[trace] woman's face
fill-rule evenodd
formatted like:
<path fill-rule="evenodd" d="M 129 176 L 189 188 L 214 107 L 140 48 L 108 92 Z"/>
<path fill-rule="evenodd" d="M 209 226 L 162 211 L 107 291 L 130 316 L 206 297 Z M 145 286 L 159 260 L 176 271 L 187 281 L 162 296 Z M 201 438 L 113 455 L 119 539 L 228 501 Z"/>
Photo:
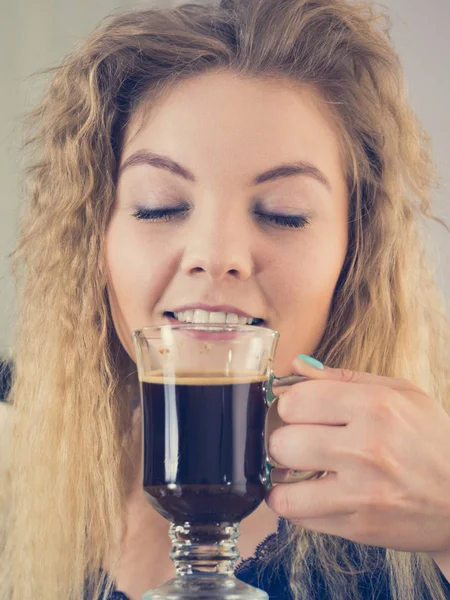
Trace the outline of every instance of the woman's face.
<path fill-rule="evenodd" d="M 108 292 L 115 329 L 129 356 L 134 357 L 131 332 L 144 326 L 174 322 L 174 318 L 189 319 L 196 318 L 218 320 L 237 321 L 239 315 L 263 319 L 264 325 L 280 332 L 275 368 L 279 375 L 291 373 L 291 362 L 298 353 L 312 354 L 324 332 L 334 291 L 347 249 L 348 209 L 347 192 L 337 136 L 325 105 L 308 88 L 258 79 L 246 79 L 230 73 L 216 72 L 194 77 L 175 86 L 147 113 L 133 115 L 127 130 L 122 151 L 116 199 L 107 234 Z M 207 312 L 191 312 L 196 306 Z"/>

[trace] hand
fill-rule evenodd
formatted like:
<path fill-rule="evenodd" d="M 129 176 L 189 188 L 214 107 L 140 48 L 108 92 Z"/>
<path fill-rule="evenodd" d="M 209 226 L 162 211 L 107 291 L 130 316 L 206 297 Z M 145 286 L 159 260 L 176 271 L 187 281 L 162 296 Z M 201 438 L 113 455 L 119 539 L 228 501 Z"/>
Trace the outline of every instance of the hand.
<path fill-rule="evenodd" d="M 326 478 L 295 483 L 281 483 L 268 491 L 267 503 L 276 513 L 305 528 L 338 536 L 360 543 L 405 551 L 427 552 L 436 556 L 447 556 L 450 549 L 450 416 L 425 393 L 407 380 L 390 378 L 340 369 L 317 370 L 296 359 L 294 370 L 313 379 L 291 386 L 278 401 L 278 413 L 286 425 L 275 430 L 269 438 L 269 454 L 278 463 L 289 469 L 328 471 Z"/>

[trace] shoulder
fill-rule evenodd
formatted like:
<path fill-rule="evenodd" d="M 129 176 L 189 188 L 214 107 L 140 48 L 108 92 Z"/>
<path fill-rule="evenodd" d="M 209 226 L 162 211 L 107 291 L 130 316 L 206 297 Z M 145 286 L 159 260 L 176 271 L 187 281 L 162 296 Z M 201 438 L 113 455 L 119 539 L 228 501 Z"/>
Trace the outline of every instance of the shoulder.
<path fill-rule="evenodd" d="M 0 538 L 6 527 L 8 520 L 8 515 L 10 504 L 11 468 L 10 462 L 11 456 L 10 448 L 13 411 L 13 407 L 5 402 L 0 401 Z"/>
<path fill-rule="evenodd" d="M 7 448 L 9 445 L 9 434 L 12 424 L 12 406 L 6 402 L 6 399 L 11 385 L 12 365 L 10 362 L 0 361 L 0 470 L 2 470 L 7 452 Z"/>
<path fill-rule="evenodd" d="M 7 478 L 9 469 L 10 442 L 12 425 L 13 407 L 5 401 L 10 387 L 12 371 L 12 364 L 0 361 L 0 482 L 0 497 L 4 488 L 5 478 Z"/>
<path fill-rule="evenodd" d="M 13 407 L 4 402 L 0 402 L 0 479 L 2 482 L 8 467 L 9 459 L 10 436 L 12 425 L 12 421 Z"/>
<path fill-rule="evenodd" d="M 0 406 L 5 402 L 11 385 L 11 381 L 13 369 L 13 365 L 11 361 L 2 360 L 0 359 Z"/>

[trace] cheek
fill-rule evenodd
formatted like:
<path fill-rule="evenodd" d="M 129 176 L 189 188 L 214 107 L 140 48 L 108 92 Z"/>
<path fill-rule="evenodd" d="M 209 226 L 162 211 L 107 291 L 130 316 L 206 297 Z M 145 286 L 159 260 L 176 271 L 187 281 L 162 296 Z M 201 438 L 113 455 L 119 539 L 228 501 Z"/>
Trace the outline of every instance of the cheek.
<path fill-rule="evenodd" d="M 277 351 L 276 367 L 281 374 L 290 373 L 293 357 L 300 352 L 311 355 L 319 343 L 325 329 L 335 288 L 344 262 L 347 245 L 345 235 L 339 236 L 331 234 L 305 237 L 285 260 L 279 260 L 277 268 L 272 271 L 273 279 L 270 287 L 273 303 L 276 308 L 277 322 L 272 324 L 280 333 L 280 340 Z"/>
<path fill-rule="evenodd" d="M 109 226 L 106 237 L 106 260 L 108 271 L 108 286 L 111 290 L 111 303 L 117 319 L 122 321 L 121 326 L 129 332 L 133 329 L 151 323 L 152 308 L 157 300 L 158 285 L 164 276 L 161 266 L 164 262 L 161 258 L 161 245 L 157 253 L 153 247 L 155 244 L 146 236 L 141 235 L 136 231 L 136 227 L 130 227 L 123 219 L 113 218 Z"/>
<path fill-rule="evenodd" d="M 276 267 L 273 271 L 273 275 L 278 279 L 277 292 L 282 300 L 295 306 L 309 304 L 313 302 L 328 304 L 333 292 L 343 264 L 347 247 L 347 239 L 345 234 L 336 235 L 336 231 L 330 231 L 328 236 L 324 233 L 306 236 L 291 248 L 289 253 L 278 259 Z"/>
<path fill-rule="evenodd" d="M 136 239 L 132 236 L 127 234 L 125 228 L 121 226 L 120 222 L 112 222 L 107 234 L 107 242 L 106 246 L 108 271 L 111 285 L 113 286 L 120 299 L 132 301 L 133 298 L 145 284 L 145 280 L 151 274 L 151 265 L 148 264 L 148 258 L 139 246 Z"/>

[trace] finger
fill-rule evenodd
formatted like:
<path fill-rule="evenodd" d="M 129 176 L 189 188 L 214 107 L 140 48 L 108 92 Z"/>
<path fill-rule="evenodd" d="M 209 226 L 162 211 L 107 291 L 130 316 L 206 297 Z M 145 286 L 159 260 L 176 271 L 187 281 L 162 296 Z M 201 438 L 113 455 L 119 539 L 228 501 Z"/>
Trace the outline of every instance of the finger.
<path fill-rule="evenodd" d="M 348 515 L 354 512 L 348 502 L 337 494 L 337 474 L 329 473 L 326 477 L 319 479 L 304 481 L 297 483 L 287 483 L 275 485 L 267 492 L 266 499 L 268 506 L 278 514 L 294 522 L 304 519 L 319 519 L 329 517 L 333 515 Z"/>
<path fill-rule="evenodd" d="M 348 461 L 345 456 L 338 453 L 337 449 L 345 447 L 343 428 L 318 425 L 301 425 L 293 424 L 280 427 L 271 433 L 268 442 L 268 451 L 270 460 L 284 467 L 297 470 L 320 471 L 337 471 L 342 469 Z"/>
<path fill-rule="evenodd" d="M 348 426 L 362 417 L 373 423 L 400 414 L 399 406 L 410 401 L 405 399 L 405 393 L 385 386 L 360 384 L 349 384 L 341 381 L 317 380 L 307 380 L 293 386 L 279 396 L 274 403 L 280 420 L 288 424 L 306 424 L 336 426 Z M 423 392 L 418 393 L 409 391 L 407 396 L 410 400 L 412 396 L 426 398 Z"/>
<path fill-rule="evenodd" d="M 339 381 L 347 383 L 374 384 L 386 386 L 398 390 L 408 390 L 421 391 L 418 387 L 406 379 L 389 377 L 342 368 L 334 368 L 325 366 L 321 369 L 312 366 L 297 356 L 293 362 L 294 372 L 315 380 L 328 380 Z"/>
<path fill-rule="evenodd" d="M 338 426 L 344 426 L 351 422 L 357 409 L 354 404 L 361 404 L 361 396 L 367 396 L 367 386 L 350 386 L 341 382 L 317 381 L 306 381 L 296 384 L 282 392 L 275 402 L 279 417 L 284 422 L 290 424 L 308 424 Z"/>

